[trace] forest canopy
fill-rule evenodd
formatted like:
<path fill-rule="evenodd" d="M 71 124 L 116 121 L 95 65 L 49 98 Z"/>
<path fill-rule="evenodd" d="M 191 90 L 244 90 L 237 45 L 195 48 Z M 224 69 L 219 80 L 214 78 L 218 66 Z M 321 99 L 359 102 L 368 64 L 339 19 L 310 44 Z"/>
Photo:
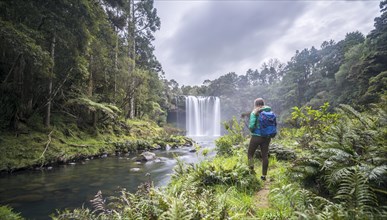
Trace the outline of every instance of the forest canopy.
<path fill-rule="evenodd" d="M 314 46 L 298 50 L 288 62 L 284 63 L 275 58 L 266 61 L 258 68 L 249 68 L 243 76 L 230 71 L 214 80 L 205 80 L 201 86 L 179 85 L 175 79 L 166 80 L 161 65 L 153 53 L 155 49 L 151 42 L 155 39 L 154 34 L 160 28 L 161 22 L 153 5 L 153 0 L 133 1 L 112 0 L 94 1 L 83 0 L 79 1 L 69 0 L 55 2 L 14 0 L 16 1 L 1 1 L 0 22 L 1 27 L 0 100 L 0 122 L 2 129 L 18 130 L 21 124 L 25 124 L 32 118 L 39 118 L 46 127 L 52 125 L 51 115 L 56 114 L 69 116 L 75 118 L 80 126 L 84 124 L 96 126 L 117 116 L 127 118 L 154 119 L 163 125 L 166 121 L 167 113 L 181 107 L 175 99 L 187 95 L 220 96 L 222 101 L 222 119 L 227 120 L 251 109 L 250 101 L 259 96 L 264 98 L 283 119 L 289 116 L 293 106 L 308 106 L 317 107 L 328 101 L 332 108 L 342 104 L 349 104 L 360 110 L 371 104 L 383 102 L 386 92 L 386 77 L 387 53 L 385 45 L 386 39 L 386 2 L 382 1 L 380 5 L 381 15 L 375 18 L 374 29 L 366 35 L 355 30 L 346 34 L 345 38 L 337 42 L 327 39 L 318 48 Z"/>

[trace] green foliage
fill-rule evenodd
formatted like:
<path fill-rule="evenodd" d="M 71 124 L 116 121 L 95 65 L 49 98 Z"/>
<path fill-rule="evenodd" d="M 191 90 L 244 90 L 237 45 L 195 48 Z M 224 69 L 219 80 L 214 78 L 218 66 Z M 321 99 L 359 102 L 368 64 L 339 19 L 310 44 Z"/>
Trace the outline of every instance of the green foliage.
<path fill-rule="evenodd" d="M 170 205 L 169 209 L 160 216 L 160 219 L 176 220 L 183 219 L 192 219 L 193 215 L 192 211 L 189 206 L 188 199 L 184 194 L 184 192 L 177 197 L 174 197 L 170 198 L 170 201 L 168 201 Z"/>
<path fill-rule="evenodd" d="M 50 128 L 44 128 L 41 123 L 41 117 L 35 116 L 30 118 L 27 123 L 24 133 L 19 133 L 16 139 L 14 132 L 1 132 L 0 143 L 0 150 L 5 153 L 0 155 L 0 170 L 10 172 L 20 169 L 57 163 L 65 163 L 80 159 L 107 153 L 114 154 L 117 152 L 135 152 L 142 150 L 164 149 L 168 146 L 175 148 L 185 146 L 192 146 L 194 142 L 189 138 L 181 136 L 168 134 L 154 122 L 137 120 L 120 121 L 116 124 L 108 123 L 91 131 L 87 129 L 77 126 L 77 121 L 71 117 L 65 117 L 60 114 L 54 114 L 51 119 L 57 126 Z"/>
<path fill-rule="evenodd" d="M 251 174 L 247 166 L 247 160 L 244 148 L 234 148 L 231 153 L 223 156 L 218 155 L 210 161 L 204 161 L 198 164 L 185 164 L 179 160 L 174 170 L 171 183 L 165 188 L 161 190 L 153 189 L 150 184 L 144 186 L 135 194 L 124 192 L 119 197 L 113 198 L 106 203 L 99 203 L 94 211 L 76 210 L 69 213 L 86 213 L 85 219 L 118 219 L 122 218 L 137 219 L 223 219 L 231 218 L 286 219 L 382 219 L 386 217 L 385 192 L 386 160 L 385 149 L 385 120 L 374 120 L 379 117 L 384 118 L 385 112 L 379 109 L 374 109 L 372 114 L 361 113 L 348 106 L 343 105 L 337 110 L 339 115 L 337 123 L 325 127 L 322 135 L 315 138 L 313 145 L 319 147 L 310 152 L 304 148 L 304 156 L 294 162 L 292 166 L 279 161 L 274 156 L 270 160 L 270 182 L 269 207 L 265 209 L 256 209 L 253 197 L 254 193 L 259 190 L 262 184 L 255 175 Z M 301 179 L 301 186 L 293 180 Z M 233 138 L 228 138 L 230 144 Z M 289 166 L 293 172 L 289 172 Z"/>
<path fill-rule="evenodd" d="M 365 216 L 373 213 L 373 210 L 378 204 L 376 196 L 368 182 L 366 175 L 359 170 L 359 167 L 354 167 L 354 169 L 347 169 L 342 172 L 342 175 L 337 193 L 338 194 L 334 197 L 346 206 L 349 213 L 352 217 L 358 216 L 360 212 Z"/>
<path fill-rule="evenodd" d="M 228 122 L 224 122 L 223 124 L 228 133 L 228 134 L 221 137 L 216 140 L 215 143 L 218 156 L 219 155 L 228 155 L 232 154 L 233 147 L 238 145 L 244 141 L 246 137 L 245 136 L 243 131 L 243 127 L 244 125 L 242 121 L 238 122 L 236 118 L 234 116 L 232 120 Z"/>
<path fill-rule="evenodd" d="M 11 208 L 7 206 L 0 206 L 0 219 L 13 220 L 23 220 L 24 218 L 18 213 L 13 212 L 12 208 Z"/>
<path fill-rule="evenodd" d="M 52 220 L 70 220 L 77 219 L 82 220 L 91 219 L 106 220 L 110 218 L 99 216 L 95 216 L 90 209 L 84 208 L 86 209 L 79 209 L 70 210 L 68 209 L 60 211 L 58 209 L 56 214 L 51 214 L 50 216 Z"/>
<path fill-rule="evenodd" d="M 329 107 L 329 103 L 325 103 L 319 110 L 315 110 L 308 106 L 302 108 L 294 107 L 293 106 L 292 119 L 294 122 L 300 129 L 303 133 L 300 140 L 301 146 L 308 147 L 308 143 L 310 143 L 314 140 L 323 136 L 330 126 L 336 124 L 338 119 L 339 115 L 328 111 Z"/>
<path fill-rule="evenodd" d="M 259 188 L 260 184 L 256 176 L 252 175 L 247 165 L 246 161 L 238 159 L 238 156 L 234 156 L 230 158 L 218 157 L 212 162 L 203 162 L 199 164 L 191 165 L 185 165 L 180 161 L 174 170 L 175 171 L 171 179 L 189 185 L 182 185 L 180 191 L 184 191 L 184 187 L 188 187 L 193 186 L 198 187 L 199 190 L 202 187 L 217 185 L 236 186 L 240 190 L 255 190 Z"/>
<path fill-rule="evenodd" d="M 117 117 L 117 113 L 121 112 L 120 111 L 116 106 L 110 104 L 102 103 L 98 103 L 93 101 L 89 99 L 84 97 L 79 97 L 81 98 L 71 99 L 67 101 L 67 105 L 77 107 L 77 106 L 86 108 L 85 109 L 85 110 L 93 112 L 99 111 L 103 113 L 107 116 L 114 119 L 115 118 Z"/>
<path fill-rule="evenodd" d="M 317 147 L 312 154 L 297 161 L 292 169 L 294 175 L 302 180 L 305 186 L 309 187 L 319 195 L 327 197 L 335 202 L 332 206 L 339 210 L 347 219 L 361 219 L 366 216 L 373 216 L 377 218 L 386 214 L 384 208 L 386 204 L 385 195 L 386 193 L 384 189 L 387 184 L 386 173 L 387 175 L 386 144 L 385 136 L 386 134 L 386 122 L 378 119 L 385 117 L 386 112 L 378 108 L 362 113 L 358 112 L 349 106 L 342 105 L 338 111 L 341 117 L 337 123 L 330 126 L 323 135 L 314 142 Z M 339 209 L 345 209 L 345 212 Z"/>
<path fill-rule="evenodd" d="M 227 136 L 222 136 L 216 140 L 216 150 L 218 155 L 231 155 L 232 153 L 233 143 L 231 139 Z"/>
<path fill-rule="evenodd" d="M 218 197 L 211 191 L 207 190 L 203 190 L 201 194 L 197 195 L 192 191 L 187 191 L 176 194 L 170 194 L 164 191 L 160 191 L 154 188 L 148 183 L 140 186 L 136 193 L 130 193 L 123 189 L 120 193 L 120 196 L 115 196 L 108 198 L 106 203 L 104 198 L 100 196 L 100 201 L 95 207 L 93 211 L 84 208 L 71 210 L 58 211 L 56 215 L 51 215 L 52 219 L 58 220 L 75 219 L 151 219 L 227 219 L 229 207 L 224 203 L 225 197 L 224 195 Z"/>

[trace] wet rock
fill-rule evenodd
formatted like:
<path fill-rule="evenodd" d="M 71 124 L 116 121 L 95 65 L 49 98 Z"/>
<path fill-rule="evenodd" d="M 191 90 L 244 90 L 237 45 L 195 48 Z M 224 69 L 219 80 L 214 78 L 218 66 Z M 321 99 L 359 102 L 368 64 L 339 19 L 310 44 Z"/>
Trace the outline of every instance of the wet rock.
<path fill-rule="evenodd" d="M 151 152 L 143 152 L 142 154 L 138 156 L 136 160 L 139 161 L 151 161 L 156 159 L 156 154 Z"/>
<path fill-rule="evenodd" d="M 143 163 L 137 161 L 136 163 L 135 161 L 135 164 L 140 165 Z"/>
<path fill-rule="evenodd" d="M 156 145 L 153 149 L 157 150 L 161 150 L 163 148 L 159 145 Z"/>
<path fill-rule="evenodd" d="M 138 172 L 142 169 L 138 168 L 131 168 L 130 171 L 133 172 Z"/>
<path fill-rule="evenodd" d="M 193 153 L 197 151 L 196 149 L 190 149 L 189 152 Z"/>
<path fill-rule="evenodd" d="M 72 162 L 70 163 L 68 164 L 70 165 L 76 165 L 76 163 Z"/>

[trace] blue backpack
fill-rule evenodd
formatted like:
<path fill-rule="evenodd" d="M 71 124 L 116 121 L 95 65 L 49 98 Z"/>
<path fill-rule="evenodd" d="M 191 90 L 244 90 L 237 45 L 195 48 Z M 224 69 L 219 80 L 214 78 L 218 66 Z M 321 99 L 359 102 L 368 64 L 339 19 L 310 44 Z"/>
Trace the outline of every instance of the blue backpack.
<path fill-rule="evenodd" d="M 276 136 L 277 132 L 277 128 L 276 115 L 272 112 L 271 111 L 269 112 L 261 111 L 258 117 L 260 134 L 263 137 L 270 137 L 272 138 Z"/>

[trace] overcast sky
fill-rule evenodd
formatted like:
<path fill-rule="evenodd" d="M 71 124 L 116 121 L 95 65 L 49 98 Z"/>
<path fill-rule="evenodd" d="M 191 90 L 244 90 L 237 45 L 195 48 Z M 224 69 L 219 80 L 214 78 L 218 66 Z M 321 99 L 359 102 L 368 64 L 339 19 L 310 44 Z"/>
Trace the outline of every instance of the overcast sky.
<path fill-rule="evenodd" d="M 379 7 L 380 1 L 319 1 L 315 0 L 303 1 L 269 1 L 251 0 L 247 1 L 227 0 L 155 0 L 155 7 L 161 20 L 161 28 L 155 35 L 155 55 L 161 63 L 167 79 L 175 79 L 180 85 L 201 85 L 205 79 L 213 80 L 226 73 L 233 72 L 239 75 L 245 74 L 248 69 L 259 69 L 263 62 L 271 58 L 276 58 L 285 63 L 294 55 L 296 50 L 300 50 L 314 46 L 318 49 L 323 41 L 332 39 L 336 41 L 343 40 L 346 34 L 357 30 L 366 35 L 373 29 L 374 18 L 380 16 Z"/>

